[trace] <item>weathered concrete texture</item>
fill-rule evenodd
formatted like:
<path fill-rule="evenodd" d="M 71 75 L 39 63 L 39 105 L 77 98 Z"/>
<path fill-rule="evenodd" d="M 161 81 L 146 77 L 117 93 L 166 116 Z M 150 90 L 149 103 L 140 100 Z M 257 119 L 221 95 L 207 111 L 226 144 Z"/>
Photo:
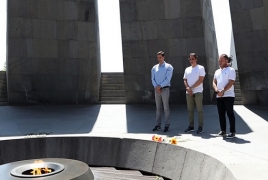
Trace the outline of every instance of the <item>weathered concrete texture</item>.
<path fill-rule="evenodd" d="M 258 0 L 253 2 L 248 0 L 240 0 L 236 1 L 229 1 L 231 10 L 232 21 L 234 32 L 234 38 L 236 46 L 238 68 L 240 80 L 242 96 L 242 100 L 244 104 L 250 104 L 267 105 L 268 103 L 267 95 L 268 87 L 268 77 L 267 79 L 268 65 L 268 22 L 267 18 L 268 14 L 268 7 L 267 0 Z"/>
<path fill-rule="evenodd" d="M 202 3 L 202 13 L 204 34 L 205 48 L 204 46 L 205 50 L 206 57 L 204 59 L 207 60 L 203 63 L 205 67 L 206 71 L 206 75 L 204 83 L 204 98 L 204 102 L 209 102 L 207 101 L 213 99 L 214 95 L 215 95 L 214 91 L 211 87 L 212 82 L 214 77 L 215 70 L 218 69 L 218 65 L 217 61 L 218 57 L 218 52 L 216 35 L 213 16 L 212 8 L 211 4 L 211 0 L 203 0 Z"/>
<path fill-rule="evenodd" d="M 190 179 L 197 180 L 204 179 L 213 180 L 217 179 L 222 180 L 231 180 L 235 179 L 231 171 L 221 162 L 211 157 L 199 152 L 179 146 L 144 140 L 135 139 L 98 137 L 53 137 L 49 138 L 41 138 L 19 139 L 0 141 L 0 148 L 1 154 L 0 165 L 17 161 L 31 159 L 54 158 L 65 158 L 77 160 L 87 163 L 90 166 L 111 166 L 125 168 L 135 169 L 157 174 L 161 176 L 176 180 L 183 180 Z M 21 148 L 9 148 L 17 146 Z"/>
<path fill-rule="evenodd" d="M 191 52 L 196 52 L 199 56 L 199 63 L 207 68 L 207 64 L 210 64 L 215 59 L 217 50 L 211 7 L 207 1 L 202 1 L 198 3 L 194 0 L 169 0 L 165 1 L 159 0 L 133 0 L 135 1 L 120 0 L 121 25 L 122 33 L 123 56 L 126 92 L 126 103 L 154 103 L 154 93 L 151 81 L 151 70 L 154 65 L 157 64 L 156 53 L 161 50 L 165 52 L 167 62 L 173 65 L 174 69 L 170 92 L 171 92 L 170 101 L 173 103 L 185 104 L 185 88 L 182 80 L 185 68 L 189 66 L 188 55 Z M 206 78 L 204 98 L 204 103 L 211 103 L 211 98 L 210 94 L 211 86 L 208 82 L 212 79 Z M 211 13 L 206 13 L 208 9 Z M 216 68 L 214 67 L 213 74 Z"/>
<path fill-rule="evenodd" d="M 95 23 L 96 17 L 95 4 L 95 0 L 63 0 L 59 1 L 49 0 L 10 0 L 8 3 L 8 45 L 7 76 L 8 84 L 9 104 L 66 104 L 97 103 L 99 98 L 100 63 L 96 53 L 98 49 L 96 45 L 97 37 L 97 32 Z"/>

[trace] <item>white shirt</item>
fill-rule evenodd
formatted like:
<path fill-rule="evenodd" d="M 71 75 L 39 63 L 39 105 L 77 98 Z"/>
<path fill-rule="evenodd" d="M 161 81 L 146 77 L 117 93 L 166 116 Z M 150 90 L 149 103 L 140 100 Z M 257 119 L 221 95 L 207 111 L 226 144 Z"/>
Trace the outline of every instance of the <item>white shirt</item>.
<path fill-rule="evenodd" d="M 185 71 L 183 79 L 186 79 L 189 86 L 190 87 L 192 87 L 198 80 L 200 76 L 205 76 L 205 70 L 203 66 L 198 64 L 194 67 L 191 66 L 186 68 Z M 203 81 L 201 84 L 193 89 L 193 93 L 203 92 Z M 186 93 L 188 94 L 187 90 Z"/>
<path fill-rule="evenodd" d="M 218 90 L 223 90 L 225 86 L 229 83 L 229 80 L 234 80 L 235 82 L 236 77 L 236 73 L 234 69 L 231 67 L 227 67 L 222 69 L 221 68 L 215 71 L 214 78 L 215 79 L 217 80 L 217 86 Z M 225 91 L 223 96 L 221 97 L 235 97 L 234 88 L 233 84 L 227 91 Z M 219 97 L 217 94 L 217 98 Z"/>

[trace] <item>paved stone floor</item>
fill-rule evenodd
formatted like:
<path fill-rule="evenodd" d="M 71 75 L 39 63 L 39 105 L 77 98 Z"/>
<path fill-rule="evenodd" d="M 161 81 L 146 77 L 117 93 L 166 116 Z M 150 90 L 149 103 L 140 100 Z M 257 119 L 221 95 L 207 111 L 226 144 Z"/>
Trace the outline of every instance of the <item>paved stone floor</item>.
<path fill-rule="evenodd" d="M 153 132 L 152 129 L 155 124 L 155 105 L 129 105 L 119 104 L 117 105 L 99 105 L 77 106 L 0 106 L 0 140 L 16 138 L 26 138 L 32 135 L 36 136 L 44 134 L 47 136 L 102 136 L 145 139 L 150 140 L 153 134 L 158 134 L 162 136 L 177 136 L 179 141 L 178 145 L 205 153 L 223 162 L 234 174 L 238 180 L 263 180 L 268 179 L 268 106 L 247 106 L 235 105 L 235 109 L 237 137 L 233 139 L 226 139 L 222 137 L 216 137 L 215 134 L 219 132 L 219 124 L 218 120 L 217 109 L 215 105 L 208 105 L 204 106 L 204 132 L 196 135 L 196 131 L 191 133 L 184 133 L 185 128 L 188 126 L 187 112 L 186 106 L 175 105 L 171 105 L 171 127 L 168 133 L 161 131 Z M 195 127 L 197 131 L 197 115 L 196 113 Z"/>

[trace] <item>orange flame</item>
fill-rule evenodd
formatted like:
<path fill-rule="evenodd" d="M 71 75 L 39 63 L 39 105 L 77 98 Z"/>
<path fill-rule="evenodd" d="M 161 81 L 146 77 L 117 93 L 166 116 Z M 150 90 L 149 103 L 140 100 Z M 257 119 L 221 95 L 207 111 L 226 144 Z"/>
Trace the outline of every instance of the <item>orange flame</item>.
<path fill-rule="evenodd" d="M 31 172 L 32 175 L 39 175 L 49 173 L 52 171 L 50 168 L 45 167 L 43 168 L 33 168 Z M 44 163 L 44 161 L 42 160 L 36 160 L 34 161 L 35 165 L 37 163 Z"/>

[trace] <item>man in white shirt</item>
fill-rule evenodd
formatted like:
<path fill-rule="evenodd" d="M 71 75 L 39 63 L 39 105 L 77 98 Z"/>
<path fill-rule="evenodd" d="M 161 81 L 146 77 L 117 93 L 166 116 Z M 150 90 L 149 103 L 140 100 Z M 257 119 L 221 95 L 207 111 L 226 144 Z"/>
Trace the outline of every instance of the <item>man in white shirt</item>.
<path fill-rule="evenodd" d="M 232 58 L 227 56 L 226 54 L 221 54 L 218 61 L 220 67 L 217 71 L 216 69 L 213 82 L 213 87 L 215 91 L 217 94 L 217 106 L 219 117 L 221 131 L 217 134 L 220 136 L 225 136 L 226 134 L 226 118 L 225 114 L 227 113 L 227 115 L 229 119 L 230 127 L 230 133 L 225 137 L 227 138 L 231 138 L 235 137 L 235 118 L 233 110 L 234 100 L 235 98 L 234 87 L 233 85 L 236 77 L 236 73 L 235 71 L 230 65 Z"/>
<path fill-rule="evenodd" d="M 196 104 L 196 106 L 198 114 L 198 127 L 199 125 L 197 132 L 199 134 L 203 132 L 203 109 L 202 105 L 203 95 L 203 81 L 206 73 L 204 67 L 198 64 L 197 65 L 197 60 L 198 56 L 194 53 L 190 53 L 189 55 L 189 59 L 191 66 L 187 67 L 185 70 L 184 77 L 183 77 L 186 90 L 186 96 L 188 112 L 189 121 L 189 125 L 185 132 L 189 132 L 194 131 L 194 104 Z"/>

